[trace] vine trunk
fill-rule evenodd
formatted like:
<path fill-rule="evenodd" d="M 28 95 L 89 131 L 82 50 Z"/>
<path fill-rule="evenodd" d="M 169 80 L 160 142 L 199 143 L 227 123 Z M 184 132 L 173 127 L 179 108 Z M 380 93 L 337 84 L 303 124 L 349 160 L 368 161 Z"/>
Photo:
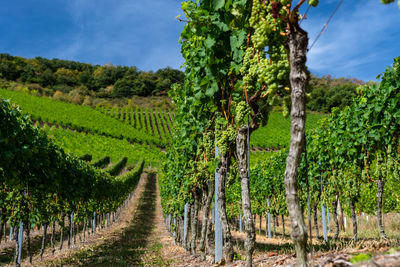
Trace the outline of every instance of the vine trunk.
<path fill-rule="evenodd" d="M 247 141 L 248 127 L 246 126 L 240 128 L 237 135 L 236 142 L 237 162 L 239 170 L 239 176 L 241 183 L 241 193 L 243 214 L 243 218 L 246 234 L 245 246 L 246 254 L 246 266 L 252 266 L 252 256 L 255 246 L 255 240 L 256 236 L 255 231 L 255 226 L 251 214 L 250 187 L 250 182 L 248 166 L 248 145 Z M 261 231 L 261 215 L 260 217 L 260 233 Z"/>
<path fill-rule="evenodd" d="M 290 61 L 291 105 L 291 137 L 289 153 L 287 159 L 285 174 L 285 182 L 286 200 L 291 221 L 291 236 L 295 245 L 297 260 L 297 266 L 302 267 L 307 266 L 307 256 L 306 252 L 307 238 L 307 231 L 304 220 L 302 209 L 299 202 L 298 191 L 298 169 L 305 142 L 305 125 L 306 115 L 305 96 L 308 78 L 308 72 L 305 64 L 308 42 L 308 36 L 306 32 L 300 28 L 297 21 L 290 24 L 290 32 L 288 36 L 288 46 Z"/>
<path fill-rule="evenodd" d="M 218 171 L 219 175 L 218 201 L 219 213 L 221 221 L 223 234 L 223 241 L 224 245 L 223 250 L 224 257 L 226 262 L 232 262 L 234 254 L 233 248 L 232 237 L 229 224 L 227 219 L 226 208 L 226 184 L 228 167 L 230 162 L 230 157 L 228 153 L 224 154 L 221 154 L 220 159 L 220 167 Z"/>

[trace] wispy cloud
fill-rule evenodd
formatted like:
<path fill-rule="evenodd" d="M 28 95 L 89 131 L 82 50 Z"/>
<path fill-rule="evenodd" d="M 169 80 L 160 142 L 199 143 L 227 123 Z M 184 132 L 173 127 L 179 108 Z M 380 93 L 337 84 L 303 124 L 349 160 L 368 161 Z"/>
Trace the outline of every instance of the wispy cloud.
<path fill-rule="evenodd" d="M 151 1 L 142 0 L 136 1 L 90 1 L 74 0 L 69 2 L 68 7 L 69 13 L 77 26 L 71 42 L 55 48 L 55 52 L 59 57 L 85 60 L 93 63 L 104 64 L 110 62 L 125 65 L 135 65 L 142 69 L 153 70 L 167 66 L 178 68 L 182 63 L 178 41 L 179 35 L 183 25 L 177 21 L 176 17 L 180 11 L 180 3 L 176 1 L 155 0 Z"/>
<path fill-rule="evenodd" d="M 327 31 L 323 34 L 316 44 L 308 54 L 308 64 L 311 70 L 319 74 L 331 74 L 336 76 L 355 77 L 366 80 L 372 80 L 391 63 L 394 57 L 400 55 L 399 49 L 400 37 L 400 10 L 398 10 L 396 5 L 385 6 L 374 0 L 355 2 L 351 1 L 345 1 L 341 8 L 328 27 Z M 309 31 L 311 42 L 315 39 L 321 28 L 332 11 L 327 8 L 323 14 L 319 13 L 314 18 L 312 12 L 310 12 L 308 21 L 304 23 L 305 28 Z M 397 46 L 397 50 L 392 48 Z"/>

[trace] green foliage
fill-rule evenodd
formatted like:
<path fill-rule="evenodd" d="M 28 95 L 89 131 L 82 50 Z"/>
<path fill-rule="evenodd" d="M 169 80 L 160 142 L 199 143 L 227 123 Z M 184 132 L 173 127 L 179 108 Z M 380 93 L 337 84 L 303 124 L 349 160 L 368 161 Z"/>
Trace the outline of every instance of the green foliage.
<path fill-rule="evenodd" d="M 74 211 L 76 221 L 92 215 L 93 211 L 100 212 L 111 212 L 121 205 L 123 201 L 134 188 L 143 169 L 143 161 L 128 175 L 115 178 L 66 153 L 51 141 L 43 131 L 33 126 L 32 122 L 27 115 L 23 115 L 18 108 L 10 105 L 9 101 L 0 100 L 0 178 L 2 190 L 0 194 L 0 200 L 2 204 L 2 222 L 8 219 L 13 227 L 20 221 L 33 226 L 57 220 L 60 214 L 67 214 Z"/>
<path fill-rule="evenodd" d="M 369 260 L 370 258 L 371 260 L 371 254 L 369 253 L 365 254 L 359 253 L 361 254 L 358 254 L 354 256 L 350 259 L 350 262 L 354 264 L 357 263 Z"/>
<path fill-rule="evenodd" d="M 79 159 L 85 161 L 90 162 L 92 159 L 92 155 L 90 154 L 85 154 L 81 156 L 80 155 Z"/>
<path fill-rule="evenodd" d="M 128 160 L 128 158 L 127 157 L 123 157 L 116 163 L 112 166 L 105 170 L 107 172 L 112 176 L 116 176 L 120 174 L 124 167 L 125 167 Z"/>
<path fill-rule="evenodd" d="M 328 75 L 328 77 L 317 78 L 312 76 L 308 90 L 310 93 L 310 99 L 307 103 L 307 106 L 310 110 L 325 113 L 329 113 L 335 107 L 339 108 L 343 108 L 352 104 L 353 100 L 356 96 L 356 88 L 360 85 L 361 81 L 356 80 L 336 79 L 331 79 Z"/>
<path fill-rule="evenodd" d="M 112 96 L 115 97 L 130 97 L 136 94 L 138 95 L 142 95 L 145 93 L 143 89 L 141 84 L 137 82 L 136 77 L 132 76 L 126 76 L 116 82 L 113 89 Z"/>
<path fill-rule="evenodd" d="M 322 201 L 327 204 L 335 200 L 338 194 L 342 203 L 355 202 L 358 210 L 369 213 L 375 213 L 377 200 L 377 181 L 382 180 L 385 185 L 384 189 L 385 199 L 385 211 L 399 211 L 398 190 L 400 164 L 398 160 L 399 156 L 400 126 L 399 121 L 400 97 L 400 58 L 395 58 L 393 66 L 389 67 L 382 76 L 382 82 L 378 85 L 366 85 L 358 90 L 358 97 L 347 107 L 341 110 L 333 109 L 332 114 L 320 122 L 319 127 L 308 133 L 307 144 L 308 157 L 309 161 L 308 172 L 312 194 L 314 201 Z M 305 167 L 304 158 L 301 172 L 304 181 Z"/>
<path fill-rule="evenodd" d="M 290 141 L 290 119 L 283 116 L 281 113 L 273 112 L 269 116 L 268 124 L 259 128 L 253 132 L 250 138 L 250 143 L 251 147 L 257 147 L 273 149 L 278 149 L 283 148 L 288 146 Z M 318 121 L 327 116 L 323 114 L 311 113 L 307 113 L 306 128 L 311 130 L 318 126 Z"/>
<path fill-rule="evenodd" d="M 287 208 L 285 198 L 284 175 L 288 150 L 286 149 L 272 154 L 262 162 L 260 162 L 252 167 L 250 172 L 251 182 L 250 186 L 251 192 L 252 209 L 255 214 L 262 215 L 268 212 L 275 215 L 287 215 Z M 268 198 L 270 203 L 269 209 L 267 203 Z"/>
<path fill-rule="evenodd" d="M 176 107 L 176 121 L 171 146 L 167 153 L 167 161 L 164 167 L 165 175 L 160 181 L 160 187 L 164 212 L 179 214 L 183 211 L 184 203 L 193 199 L 193 195 L 202 191 L 212 179 L 216 161 L 214 151 L 215 138 L 222 155 L 231 149 L 236 136 L 236 129 L 228 125 L 233 119 L 234 101 L 241 100 L 240 94 L 233 91 L 241 91 L 240 70 L 244 53 L 244 47 L 247 33 L 249 10 L 249 6 L 244 0 L 228 1 L 207 1 L 185 1 L 181 4 L 188 21 L 181 34 L 182 54 L 185 60 L 185 82 L 183 86 L 176 85 L 169 93 Z"/>
<path fill-rule="evenodd" d="M 93 165 L 94 167 L 102 169 L 107 166 L 110 162 L 110 158 L 109 156 L 105 156 L 101 158 L 100 158 L 96 161 L 92 163 L 92 167 Z"/>
<path fill-rule="evenodd" d="M 250 152 L 250 167 L 252 167 L 258 164 L 259 164 L 267 159 L 272 155 L 275 153 L 266 151 L 268 152 L 262 151 L 264 152 Z"/>

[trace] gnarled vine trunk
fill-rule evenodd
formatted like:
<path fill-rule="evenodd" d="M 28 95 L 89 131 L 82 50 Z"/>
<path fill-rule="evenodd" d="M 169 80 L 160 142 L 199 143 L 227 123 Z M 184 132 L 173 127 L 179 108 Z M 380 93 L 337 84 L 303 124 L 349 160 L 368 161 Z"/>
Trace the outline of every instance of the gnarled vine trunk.
<path fill-rule="evenodd" d="M 337 198 L 338 204 L 339 213 L 340 211 L 339 218 L 339 226 L 340 226 L 339 228 L 344 232 L 345 232 L 344 217 L 343 208 L 340 200 L 338 196 Z"/>
<path fill-rule="evenodd" d="M 211 245 L 211 244 L 213 240 L 213 236 L 214 232 L 212 230 L 212 220 L 209 218 L 207 218 L 208 222 L 207 226 L 206 239 L 206 249 L 208 254 L 214 256 L 214 251 Z"/>
<path fill-rule="evenodd" d="M 5 230 L 6 229 L 3 229 L 5 225 L 4 219 L 5 219 L 4 211 L 3 210 L 0 220 L 0 244 L 2 241 L 3 235 L 3 231 L 5 236 L 6 235 Z"/>
<path fill-rule="evenodd" d="M 52 231 L 51 242 L 52 254 L 54 255 L 56 249 L 55 248 L 55 221 L 53 221 L 52 224 Z"/>
<path fill-rule="evenodd" d="M 204 186 L 203 191 L 203 200 L 202 221 L 202 225 L 200 243 L 200 250 L 202 253 L 202 259 L 205 260 L 206 256 L 206 246 L 207 232 L 209 221 L 209 216 L 211 203 L 214 191 L 215 190 L 214 185 L 215 184 L 213 180 L 210 180 L 207 186 Z"/>
<path fill-rule="evenodd" d="M 186 230 L 186 237 L 184 234 L 183 247 L 188 251 L 190 251 L 190 239 L 188 238 L 189 236 L 189 231 L 191 223 L 191 210 L 192 205 L 189 204 L 188 207 L 187 217 Z"/>
<path fill-rule="evenodd" d="M 224 257 L 226 262 L 232 262 L 234 254 L 232 241 L 232 237 L 229 224 L 228 223 L 226 211 L 226 186 L 227 174 L 230 158 L 229 154 L 220 154 L 220 163 L 221 161 L 220 167 L 218 171 L 219 175 L 218 194 L 218 209 L 221 221 L 222 228 L 223 234 L 223 245 L 224 243 L 223 251 Z"/>
<path fill-rule="evenodd" d="M 319 240 L 320 240 L 319 235 L 318 219 L 317 212 L 318 208 L 317 210 L 318 204 L 319 203 L 315 202 L 313 204 L 313 209 L 314 225 L 316 233 L 316 239 Z"/>
<path fill-rule="evenodd" d="M 191 241 L 190 245 L 191 253 L 192 255 L 196 256 L 196 247 L 197 233 L 198 213 L 199 203 L 199 199 L 200 195 L 197 189 L 194 195 L 194 203 L 192 207 L 191 214 Z"/>
<path fill-rule="evenodd" d="M 60 241 L 59 250 L 62 250 L 64 238 L 63 236 L 64 232 L 64 215 L 65 214 L 61 213 L 61 222 L 59 223 L 60 229 Z"/>
<path fill-rule="evenodd" d="M 32 259 L 31 244 L 30 228 L 30 224 L 28 220 L 25 224 L 26 226 L 25 230 L 27 239 L 27 251 L 29 262 L 32 263 Z"/>
<path fill-rule="evenodd" d="M 20 263 L 18 261 L 19 251 L 18 228 L 19 228 L 17 224 L 15 224 L 13 231 L 14 231 L 13 236 L 14 236 L 15 246 L 14 261 L 14 265 L 17 267 L 21 266 L 20 265 Z"/>
<path fill-rule="evenodd" d="M 305 141 L 306 101 L 305 96 L 308 79 L 308 72 L 305 64 L 308 42 L 308 36 L 306 32 L 300 28 L 296 19 L 290 25 L 287 45 L 289 50 L 290 64 L 291 104 L 291 138 L 285 173 L 285 183 L 286 199 L 291 222 L 291 236 L 295 246 L 298 266 L 303 267 L 307 266 L 307 256 L 306 252 L 307 238 L 307 231 L 304 220 L 302 209 L 299 202 L 298 191 L 298 169 L 304 147 Z"/>
<path fill-rule="evenodd" d="M 67 245 L 69 249 L 71 247 L 72 239 L 72 235 L 73 223 L 72 219 L 71 214 L 68 214 L 69 227 L 68 234 L 68 241 Z M 102 222 L 101 220 L 100 223 L 100 227 L 101 229 Z M 101 214 L 100 216 L 100 221 L 101 219 Z"/>
<path fill-rule="evenodd" d="M 384 182 L 381 177 L 380 176 L 377 182 L 378 189 L 377 200 L 377 213 L 378 225 L 380 233 L 380 235 L 382 239 L 386 239 L 386 235 L 384 230 L 383 221 L 383 204 L 384 186 Z"/>
<path fill-rule="evenodd" d="M 353 241 L 357 241 L 358 238 L 357 233 L 358 235 L 357 228 L 357 221 L 355 207 L 355 202 L 354 200 L 350 200 L 351 216 L 352 223 L 353 227 Z"/>
<path fill-rule="evenodd" d="M 44 232 L 43 234 L 41 248 L 40 253 L 40 257 L 42 260 L 43 256 L 43 255 L 46 244 L 47 233 L 48 223 L 46 223 L 48 222 L 44 223 L 43 228 L 44 226 Z"/>
<path fill-rule="evenodd" d="M 243 218 L 246 234 L 245 246 L 246 254 L 246 266 L 252 266 L 252 256 L 255 246 L 255 228 L 253 219 L 251 215 L 250 188 L 250 182 L 248 166 L 248 140 L 247 136 L 248 132 L 248 127 L 246 126 L 240 128 L 237 135 L 236 142 L 237 162 L 239 170 L 239 176 L 241 183 L 242 208 L 243 210 Z M 261 230 L 261 215 L 260 217 L 260 232 Z"/>
<path fill-rule="evenodd" d="M 336 240 L 338 238 L 339 232 L 339 223 L 337 211 L 338 206 L 338 202 L 336 200 L 332 202 L 333 212 L 333 216 L 335 228 L 334 233 L 334 238 L 332 239 Z"/>

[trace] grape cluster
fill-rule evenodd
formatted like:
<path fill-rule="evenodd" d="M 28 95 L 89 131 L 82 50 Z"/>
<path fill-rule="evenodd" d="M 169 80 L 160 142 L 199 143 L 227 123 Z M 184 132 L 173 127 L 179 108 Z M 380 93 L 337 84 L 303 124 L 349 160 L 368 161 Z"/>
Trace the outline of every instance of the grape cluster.
<path fill-rule="evenodd" d="M 229 146 L 236 140 L 236 136 L 237 134 L 236 129 L 228 125 L 222 126 L 224 125 L 217 124 L 215 133 L 217 146 L 220 152 L 220 154 L 226 154 L 229 150 Z"/>
<path fill-rule="evenodd" d="M 250 114 L 251 110 L 250 106 L 244 101 L 242 101 L 238 103 L 236 107 L 236 113 L 235 120 L 238 125 L 243 124 L 246 117 L 246 116 Z"/>
<path fill-rule="evenodd" d="M 214 150 L 214 141 L 215 137 L 212 131 L 207 133 L 203 134 L 202 145 L 203 148 L 206 156 L 207 158 L 211 157 L 212 154 Z"/>
<path fill-rule="evenodd" d="M 246 50 L 242 67 L 241 72 L 244 76 L 243 80 L 247 90 L 250 92 L 254 92 L 264 87 L 267 89 L 267 94 L 272 98 L 279 89 L 289 86 L 289 77 L 290 67 L 285 47 L 286 37 L 284 30 L 286 26 L 285 22 L 279 18 L 277 12 L 284 17 L 287 16 L 288 9 L 286 5 L 291 1 L 276 1 L 274 2 L 253 0 L 251 19 L 249 21 L 253 31 L 251 37 L 251 45 Z"/>

